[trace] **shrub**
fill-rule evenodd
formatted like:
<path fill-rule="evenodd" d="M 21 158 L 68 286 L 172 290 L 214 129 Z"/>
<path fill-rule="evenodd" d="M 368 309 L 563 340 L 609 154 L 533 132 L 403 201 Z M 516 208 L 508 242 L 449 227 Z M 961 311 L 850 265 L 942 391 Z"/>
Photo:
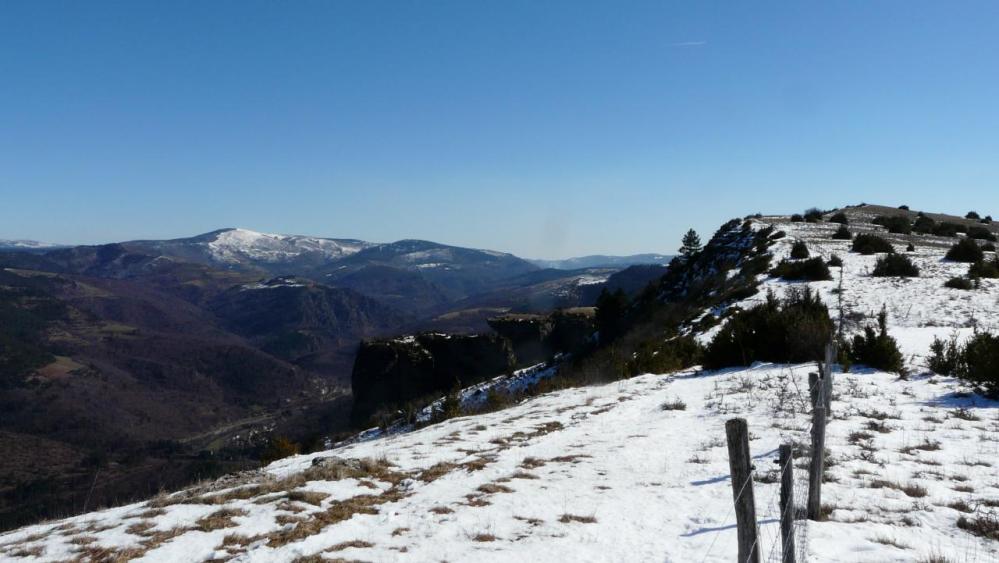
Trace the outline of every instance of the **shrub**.
<path fill-rule="evenodd" d="M 924 215 L 920 215 L 915 221 L 912 228 L 914 232 L 922 234 L 932 234 L 937 223 L 932 219 Z"/>
<path fill-rule="evenodd" d="M 918 277 L 920 273 L 918 269 L 907 256 L 898 254 L 889 254 L 878 259 L 874 269 L 872 275 L 876 277 Z"/>
<path fill-rule="evenodd" d="M 951 247 L 947 253 L 946 258 L 952 261 L 974 263 L 984 260 L 984 252 L 974 239 L 967 238 L 963 238 Z"/>
<path fill-rule="evenodd" d="M 851 359 L 855 363 L 863 364 L 879 370 L 903 374 L 904 370 L 903 358 L 895 339 L 887 333 L 887 310 L 883 307 L 878 316 L 878 331 L 870 326 L 865 327 L 864 335 L 855 335 L 850 350 Z"/>
<path fill-rule="evenodd" d="M 877 216 L 871 223 L 886 227 L 890 233 L 905 234 L 910 234 L 912 231 L 912 224 L 908 218 L 903 216 Z"/>
<path fill-rule="evenodd" d="M 898 209 L 902 210 L 906 210 L 906 211 L 910 210 L 910 207 L 907 205 L 903 204 L 898 207 Z"/>
<path fill-rule="evenodd" d="M 601 343 L 610 343 L 621 335 L 625 331 L 627 310 L 629 306 L 629 299 L 622 289 L 611 292 L 605 287 L 601 292 L 596 301 L 596 322 Z"/>
<path fill-rule="evenodd" d="M 790 217 L 791 222 L 803 222 L 805 221 L 804 217 L 800 214 L 794 214 Z"/>
<path fill-rule="evenodd" d="M 962 225 L 950 222 L 944 222 L 934 226 L 932 234 L 943 237 L 956 237 L 959 233 L 964 232 L 968 229 Z"/>
<path fill-rule="evenodd" d="M 806 210 L 803 216 L 804 220 L 808 222 L 813 223 L 819 222 L 822 220 L 823 212 L 816 208 L 811 208 Z"/>
<path fill-rule="evenodd" d="M 915 252 L 915 248 L 914 244 L 910 243 L 909 243 L 906 249 L 907 252 Z"/>
<path fill-rule="evenodd" d="M 982 250 L 985 251 L 992 252 L 996 252 L 996 244 L 991 242 L 989 242 L 982 245 L 981 246 Z"/>
<path fill-rule="evenodd" d="M 988 215 L 983 218 L 979 221 L 983 224 L 991 224 L 993 221 L 993 217 L 990 215 Z"/>
<path fill-rule="evenodd" d="M 999 257 L 997 257 L 990 261 L 983 260 L 972 264 L 969 268 L 968 276 L 971 278 L 976 279 L 986 278 L 993 279 L 999 278 Z"/>
<path fill-rule="evenodd" d="M 295 455 L 300 452 L 300 446 L 287 438 L 282 436 L 271 437 L 271 439 L 260 455 L 260 461 L 264 466 L 274 461 Z"/>
<path fill-rule="evenodd" d="M 853 239 L 852 250 L 865 255 L 869 255 L 877 253 L 893 253 L 894 249 L 890 243 L 885 239 L 879 236 L 870 234 L 859 234 Z"/>
<path fill-rule="evenodd" d="M 967 236 L 970 238 L 994 242 L 998 239 L 988 228 L 975 226 L 968 229 Z"/>
<path fill-rule="evenodd" d="M 957 342 L 956 336 L 945 342 L 938 338 L 931 344 L 929 366 L 935 373 L 959 377 L 971 384 L 988 397 L 999 398 L 999 337 L 983 331 L 974 335 L 966 344 L 962 345 Z"/>
<path fill-rule="evenodd" d="M 628 375 L 634 376 L 646 373 L 654 373 L 658 374 L 669 373 L 701 363 L 704 349 L 698 341 L 690 336 L 682 336 L 664 341 L 653 340 L 643 343 L 627 363 L 626 368 Z"/>
<path fill-rule="evenodd" d="M 820 257 L 817 257 L 802 261 L 793 261 L 783 260 L 773 269 L 772 274 L 785 280 L 792 281 L 820 281 L 831 280 L 832 278 L 828 267 Z"/>
<path fill-rule="evenodd" d="M 955 336 L 948 341 L 944 341 L 937 337 L 930 347 L 930 356 L 928 362 L 928 367 L 935 373 L 943 375 L 956 375 L 962 361 L 962 347 L 958 344 L 957 337 Z"/>
<path fill-rule="evenodd" d="M 719 332 L 705 350 L 703 365 L 709 369 L 749 365 L 756 361 L 789 362 L 812 361 L 822 357 L 825 345 L 833 334 L 833 325 L 826 306 L 816 294 L 806 287 L 789 290 L 783 299 L 777 298 L 772 292 L 768 294 L 765 302 L 747 310 L 737 312 Z"/>
<path fill-rule="evenodd" d="M 830 217 L 829 222 L 834 223 L 838 223 L 844 225 L 849 224 L 849 220 L 844 212 L 838 212 Z"/>
<path fill-rule="evenodd" d="M 830 267 L 843 267 L 843 261 L 839 256 L 834 254 L 830 258 L 827 264 Z"/>
<path fill-rule="evenodd" d="M 852 240 L 853 236 L 849 229 L 845 225 L 841 225 L 837 230 L 831 237 L 835 240 Z"/>
<path fill-rule="evenodd" d="M 797 241 L 793 243 L 790 255 L 791 259 L 803 259 L 808 258 L 810 254 L 807 246 L 805 242 L 801 241 Z"/>
<path fill-rule="evenodd" d="M 974 386 L 987 396 L 991 398 L 999 398 L 999 336 L 984 332 L 976 334 L 963 348 L 962 359 L 957 375 Z"/>
<path fill-rule="evenodd" d="M 974 289 L 974 283 L 969 279 L 961 277 L 954 277 L 947 281 L 944 285 L 945 287 L 953 289 L 966 290 L 970 290 Z"/>
<path fill-rule="evenodd" d="M 980 215 L 975 211 L 971 211 L 966 214 L 965 218 L 971 220 L 980 220 Z"/>

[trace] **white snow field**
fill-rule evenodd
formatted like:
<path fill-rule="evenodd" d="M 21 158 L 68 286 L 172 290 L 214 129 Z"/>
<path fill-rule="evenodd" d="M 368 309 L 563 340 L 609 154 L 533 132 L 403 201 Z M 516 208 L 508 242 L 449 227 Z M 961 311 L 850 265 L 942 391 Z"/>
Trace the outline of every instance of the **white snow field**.
<path fill-rule="evenodd" d="M 145 502 L 37 525 L 0 535 L 0 561 L 593 561 L 730 562 L 738 558 L 724 423 L 734 416 L 749 420 L 762 561 L 781 561 L 775 461 L 778 445 L 809 442 L 808 374 L 816 365 L 759 365 L 711 372 L 692 369 L 670 374 L 649 374 L 600 386 L 567 389 L 521 401 L 518 405 L 493 413 L 459 417 L 414 431 L 385 434 L 314 454 L 285 458 L 262 469 Z M 995 327 L 999 319 L 996 284 L 986 279 L 983 289 L 974 291 L 945 289 L 942 282 L 967 270 L 967 266 L 942 262 L 946 244 L 918 245 L 915 260 L 923 271 L 923 278 L 902 280 L 867 275 L 875 259 L 849 253 L 847 243 L 827 239 L 834 226 L 760 218 L 761 223 L 777 223 L 789 235 L 772 248 L 777 260 L 789 250 L 792 240 L 805 239 L 814 254 L 837 254 L 843 259 L 843 306 L 847 313 L 863 313 L 870 321 L 849 323 L 850 332 L 873 320 L 871 318 L 885 304 L 889 312 L 889 325 L 907 356 L 909 379 L 856 366 L 852 373 L 836 373 L 831 419 L 827 428 L 827 478 L 823 488 L 824 522 L 797 521 L 798 562 L 999 562 L 999 544 L 957 527 L 958 519 L 993 516 L 999 507 L 999 403 L 982 398 L 954 379 L 928 373 L 924 361 L 932 336 L 969 335 L 973 327 Z M 837 317 L 839 281 L 812 283 Z M 807 458 L 795 460 L 797 505 L 803 505 Z M 786 282 L 767 279 L 762 290 L 772 287 L 779 293 Z"/>

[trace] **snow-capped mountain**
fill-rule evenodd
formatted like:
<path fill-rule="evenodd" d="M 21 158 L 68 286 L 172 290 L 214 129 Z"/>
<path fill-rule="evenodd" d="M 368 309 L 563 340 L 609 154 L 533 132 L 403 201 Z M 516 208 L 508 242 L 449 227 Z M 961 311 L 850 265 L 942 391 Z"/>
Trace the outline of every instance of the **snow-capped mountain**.
<path fill-rule="evenodd" d="M 10 240 L 0 239 L 0 251 L 43 251 L 63 247 L 63 245 L 32 240 Z"/>

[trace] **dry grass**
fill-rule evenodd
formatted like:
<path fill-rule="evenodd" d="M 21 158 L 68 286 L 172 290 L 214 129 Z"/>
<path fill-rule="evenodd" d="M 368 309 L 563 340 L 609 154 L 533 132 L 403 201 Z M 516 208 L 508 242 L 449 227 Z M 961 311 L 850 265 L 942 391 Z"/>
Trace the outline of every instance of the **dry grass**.
<path fill-rule="evenodd" d="M 597 521 L 594 516 L 582 516 L 570 514 L 566 513 L 566 514 L 561 515 L 558 521 L 562 523 L 596 523 Z"/>
<path fill-rule="evenodd" d="M 999 515 L 992 513 L 985 513 L 976 518 L 972 518 L 961 516 L 957 522 L 957 527 L 974 535 L 985 538 L 990 540 L 999 541 Z"/>
<path fill-rule="evenodd" d="M 320 506 L 323 500 L 331 496 L 327 493 L 304 490 L 296 490 L 289 493 L 287 497 L 289 501 L 300 502 L 316 506 Z"/>
<path fill-rule="evenodd" d="M 272 547 L 279 547 L 317 534 L 329 526 L 349 519 L 358 514 L 376 515 L 380 505 L 400 500 L 408 495 L 396 487 L 378 495 L 361 495 L 341 501 L 334 502 L 324 510 L 312 513 L 295 522 L 292 528 L 275 531 L 268 536 L 268 545 Z"/>
<path fill-rule="evenodd" d="M 143 520 L 143 521 L 130 525 L 126 530 L 127 533 L 137 535 L 144 535 L 152 528 L 156 526 L 155 522 L 148 520 Z"/>
<path fill-rule="evenodd" d="M 141 556 L 144 555 L 147 549 L 141 548 L 107 548 L 96 546 L 88 546 L 76 552 L 76 561 L 85 561 L 105 563 L 125 563 Z"/>
<path fill-rule="evenodd" d="M 479 542 L 492 542 L 497 540 L 497 537 L 492 534 L 486 533 L 478 533 L 471 537 L 472 541 Z"/>
<path fill-rule="evenodd" d="M 442 506 L 438 506 L 430 509 L 429 508 L 429 512 L 440 515 L 449 514 L 453 513 L 455 511 L 450 508 Z"/>
<path fill-rule="evenodd" d="M 884 545 L 889 545 L 895 547 L 899 549 L 910 549 L 910 546 L 902 543 L 898 540 L 892 537 L 884 535 L 880 535 L 869 539 L 874 542 Z"/>
<path fill-rule="evenodd" d="M 200 531 L 207 532 L 236 526 L 237 525 L 233 520 L 234 517 L 248 516 L 248 511 L 241 509 L 234 509 L 224 508 L 199 519 L 195 523 L 195 528 Z"/>
<path fill-rule="evenodd" d="M 368 548 L 372 548 L 375 544 L 366 541 L 358 540 L 351 540 L 353 541 L 344 542 L 331 546 L 324 551 L 331 552 L 342 551 L 351 548 L 363 549 Z"/>
<path fill-rule="evenodd" d="M 397 528 L 392 532 L 391 536 L 395 537 L 399 536 L 411 530 L 407 527 L 399 527 L 401 528 Z"/>
<path fill-rule="evenodd" d="M 504 485 L 493 483 L 489 483 L 479 486 L 476 490 L 485 494 L 511 493 L 515 492 L 513 489 Z"/>

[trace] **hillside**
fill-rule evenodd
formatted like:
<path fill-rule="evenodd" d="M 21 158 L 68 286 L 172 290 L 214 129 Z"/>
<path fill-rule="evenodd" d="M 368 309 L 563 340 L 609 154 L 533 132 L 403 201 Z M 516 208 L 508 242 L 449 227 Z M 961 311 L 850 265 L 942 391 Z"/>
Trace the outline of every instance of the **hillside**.
<path fill-rule="evenodd" d="M 356 441 L 318 453 L 287 458 L 265 468 L 143 502 L 0 535 L 0 556 L 20 561 L 119 556 L 147 561 L 231 559 L 239 561 L 314 561 L 337 558 L 376 561 L 475 560 L 732 561 L 736 546 L 724 422 L 735 415 L 749 419 L 756 470 L 755 489 L 763 555 L 779 553 L 774 460 L 778 444 L 808 441 L 807 375 L 813 364 L 760 364 L 711 372 L 697 368 L 557 391 L 519 399 L 514 406 L 491 413 L 454 418 L 419 429 L 399 425 L 388 434 L 374 429 Z M 726 322 L 732 312 L 761 301 L 766 291 L 807 285 L 818 291 L 834 319 L 842 310 L 848 335 L 868 324 L 884 304 L 890 331 L 903 350 L 908 378 L 861 366 L 837 375 L 826 444 L 829 454 L 823 497 L 825 521 L 798 521 L 799 560 L 827 561 L 995 561 L 998 543 L 957 526 L 963 516 L 994 522 L 999 493 L 994 465 L 999 457 L 999 403 L 981 397 L 960 380 L 931 373 L 927 366 L 930 341 L 997 327 L 997 280 L 983 279 L 979 290 L 944 288 L 944 282 L 969 268 L 942 258 L 956 237 L 889 234 L 869 221 L 887 210 L 866 206 L 845 210 L 853 232 L 877 231 L 898 246 L 914 244 L 911 260 L 922 270 L 919 278 L 873 277 L 869 274 L 878 256 L 849 252 L 849 242 L 830 239 L 838 224 L 792 222 L 786 217 L 755 217 L 745 230 L 722 231 L 705 253 L 727 256 L 754 232 L 771 232 L 772 266 L 789 253 L 794 241 L 805 241 L 812 255 L 843 259 L 830 281 L 786 282 L 764 274 L 757 294 L 712 306 L 705 314 Z M 485 389 L 525 389 L 555 372 L 534 369 L 463 393 L 465 407 L 483 403 Z M 689 330 L 705 343 L 721 328 L 702 317 Z M 804 477 L 807 457 L 796 464 L 798 484 Z"/>

